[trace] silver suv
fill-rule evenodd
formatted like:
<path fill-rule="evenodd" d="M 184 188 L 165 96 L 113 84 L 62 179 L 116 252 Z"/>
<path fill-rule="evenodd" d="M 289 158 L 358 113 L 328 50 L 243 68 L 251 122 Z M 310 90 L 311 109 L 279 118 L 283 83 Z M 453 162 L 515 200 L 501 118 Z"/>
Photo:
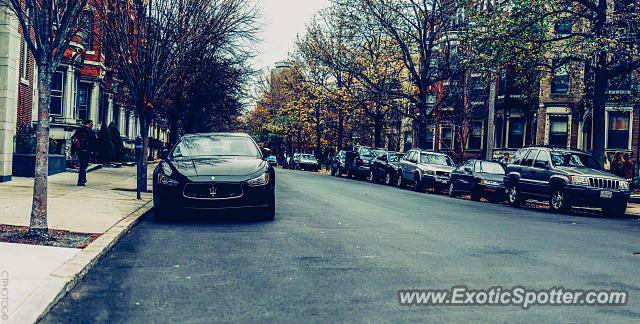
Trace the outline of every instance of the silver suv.
<path fill-rule="evenodd" d="M 445 154 L 417 149 L 413 149 L 408 151 L 398 163 L 399 172 L 398 173 L 397 183 L 398 187 L 403 187 L 408 183 L 413 183 L 415 190 L 422 192 L 427 187 L 434 188 L 437 192 L 448 187 L 450 172 L 455 169 L 455 164 L 451 158 Z"/>

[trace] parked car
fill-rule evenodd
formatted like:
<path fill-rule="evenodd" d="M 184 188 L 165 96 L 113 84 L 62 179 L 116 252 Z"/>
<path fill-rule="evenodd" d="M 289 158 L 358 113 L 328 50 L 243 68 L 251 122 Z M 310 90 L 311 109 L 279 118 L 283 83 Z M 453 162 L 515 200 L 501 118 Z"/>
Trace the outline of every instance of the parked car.
<path fill-rule="evenodd" d="M 266 160 L 269 164 L 273 166 L 276 165 L 277 165 L 277 159 L 275 155 L 270 155 L 270 156 L 266 158 Z"/>
<path fill-rule="evenodd" d="M 370 171 L 369 180 L 372 182 L 376 182 L 380 179 L 384 179 L 385 184 L 390 185 L 394 184 L 398 176 L 399 166 L 399 162 L 401 158 L 404 154 L 399 152 L 386 152 L 373 159 L 370 167 Z"/>
<path fill-rule="evenodd" d="M 162 219 L 184 215 L 185 211 L 204 211 L 213 212 L 226 209 L 236 210 L 240 208 L 255 210 L 266 219 L 273 219 L 275 215 L 275 170 L 263 159 L 263 154 L 253 139 L 248 134 L 234 133 L 185 134 L 171 151 L 166 153 L 166 157 L 155 169 L 153 175 L 153 200 L 155 217 Z M 265 150 L 266 156 L 269 150 Z"/>
<path fill-rule="evenodd" d="M 332 176 L 339 176 L 345 173 L 346 173 L 346 159 L 347 151 L 343 150 L 341 150 L 333 156 L 330 160 L 330 171 Z"/>
<path fill-rule="evenodd" d="M 600 207 L 607 216 L 620 216 L 624 214 L 630 196 L 629 185 L 626 180 L 603 170 L 602 166 L 590 155 L 581 151 L 543 147 L 529 147 L 518 150 L 513 156 L 507 166 L 504 180 L 507 191 L 507 200 L 513 206 L 518 206 L 527 199 L 532 198 L 549 200 L 550 209 L 558 213 L 567 211 L 574 205 Z"/>
<path fill-rule="evenodd" d="M 398 187 L 403 187 L 410 182 L 414 184 L 414 190 L 422 192 L 427 187 L 434 188 L 437 192 L 448 187 L 449 182 L 450 172 L 454 170 L 455 164 L 449 156 L 443 153 L 439 153 L 417 149 L 412 149 L 405 154 L 398 164 L 400 169 L 397 181 Z"/>
<path fill-rule="evenodd" d="M 449 192 L 450 197 L 455 197 L 460 193 L 469 193 L 472 200 L 479 200 L 483 197 L 493 202 L 504 200 L 505 196 L 504 179 L 505 171 L 500 163 L 491 161 L 473 159 L 464 162 L 459 165 L 450 173 Z"/>
<path fill-rule="evenodd" d="M 382 153 L 387 152 L 383 149 L 378 148 L 363 146 L 356 146 L 353 151 L 346 151 L 345 163 L 346 165 L 347 177 L 355 176 L 356 178 L 363 179 L 369 175 L 370 171 L 370 165 L 372 160 Z"/>
<path fill-rule="evenodd" d="M 296 169 L 299 163 L 300 159 L 301 153 L 294 153 L 293 155 L 288 157 L 287 160 L 287 168 L 290 169 Z"/>
<path fill-rule="evenodd" d="M 314 155 L 310 154 L 300 154 L 297 160 L 296 161 L 296 169 L 303 170 L 305 170 L 318 171 L 320 167 L 318 161 Z"/>

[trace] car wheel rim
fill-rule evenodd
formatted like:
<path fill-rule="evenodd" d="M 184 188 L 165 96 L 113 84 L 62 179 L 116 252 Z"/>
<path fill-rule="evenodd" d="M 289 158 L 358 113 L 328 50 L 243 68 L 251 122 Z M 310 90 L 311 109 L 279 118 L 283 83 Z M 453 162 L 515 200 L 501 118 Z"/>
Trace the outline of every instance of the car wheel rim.
<path fill-rule="evenodd" d="M 369 180 L 370 182 L 374 182 L 374 178 L 373 171 L 371 171 L 369 176 Z"/>
<path fill-rule="evenodd" d="M 402 177 L 401 174 L 398 178 L 397 183 L 398 187 L 401 187 L 402 183 Z"/>
<path fill-rule="evenodd" d="M 561 191 L 557 190 L 559 191 L 555 191 L 552 198 L 552 204 L 554 209 L 560 209 L 563 207 L 564 203 L 564 195 Z"/>
<path fill-rule="evenodd" d="M 451 182 L 449 188 L 449 193 L 452 194 L 453 194 L 454 190 L 454 187 L 453 182 Z"/>
<path fill-rule="evenodd" d="M 509 190 L 509 201 L 512 202 L 512 203 L 516 201 L 517 193 L 516 189 L 515 187 L 511 187 Z"/>
<path fill-rule="evenodd" d="M 388 172 L 385 177 L 385 181 L 387 185 L 388 184 L 391 182 L 390 174 Z"/>

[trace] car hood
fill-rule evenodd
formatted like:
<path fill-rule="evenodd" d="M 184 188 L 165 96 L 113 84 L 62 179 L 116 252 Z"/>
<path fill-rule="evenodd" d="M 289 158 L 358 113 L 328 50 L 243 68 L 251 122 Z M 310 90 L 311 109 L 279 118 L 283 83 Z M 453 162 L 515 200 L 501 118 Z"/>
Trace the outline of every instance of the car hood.
<path fill-rule="evenodd" d="M 585 167 L 576 167 L 560 166 L 555 168 L 559 169 L 557 170 L 562 170 L 568 174 L 575 175 L 582 175 L 598 177 L 603 177 L 621 179 L 623 179 L 609 172 L 603 170 L 599 170 Z"/>
<path fill-rule="evenodd" d="M 211 177 L 215 176 L 218 181 L 244 181 L 265 171 L 267 162 L 256 157 L 227 157 L 221 156 L 219 157 L 205 157 L 183 158 L 177 158 L 170 161 L 176 171 L 192 181 L 212 181 Z"/>

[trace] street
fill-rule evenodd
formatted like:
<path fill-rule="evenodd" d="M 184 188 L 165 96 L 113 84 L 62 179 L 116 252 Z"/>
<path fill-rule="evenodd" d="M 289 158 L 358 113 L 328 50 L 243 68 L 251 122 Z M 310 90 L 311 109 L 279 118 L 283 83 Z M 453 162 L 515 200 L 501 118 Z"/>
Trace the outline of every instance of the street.
<path fill-rule="evenodd" d="M 274 221 L 254 222 L 204 221 L 200 218 L 160 224 L 149 214 L 121 240 L 76 287 L 65 296 L 41 322 L 46 323 L 102 322 L 199 323 L 226 322 L 398 322 L 421 321 L 454 322 L 640 322 L 640 256 L 633 254 L 640 252 L 640 224 L 636 219 L 554 214 L 548 211 L 451 198 L 445 195 L 424 193 L 315 173 L 277 169 L 277 213 Z M 495 286 L 545 289 L 557 286 L 573 289 L 626 289 L 629 293 L 628 305 L 622 306 L 534 306 L 527 310 L 517 306 L 399 306 L 398 289 L 448 289 L 456 285 L 465 285 L 475 290 Z"/>

